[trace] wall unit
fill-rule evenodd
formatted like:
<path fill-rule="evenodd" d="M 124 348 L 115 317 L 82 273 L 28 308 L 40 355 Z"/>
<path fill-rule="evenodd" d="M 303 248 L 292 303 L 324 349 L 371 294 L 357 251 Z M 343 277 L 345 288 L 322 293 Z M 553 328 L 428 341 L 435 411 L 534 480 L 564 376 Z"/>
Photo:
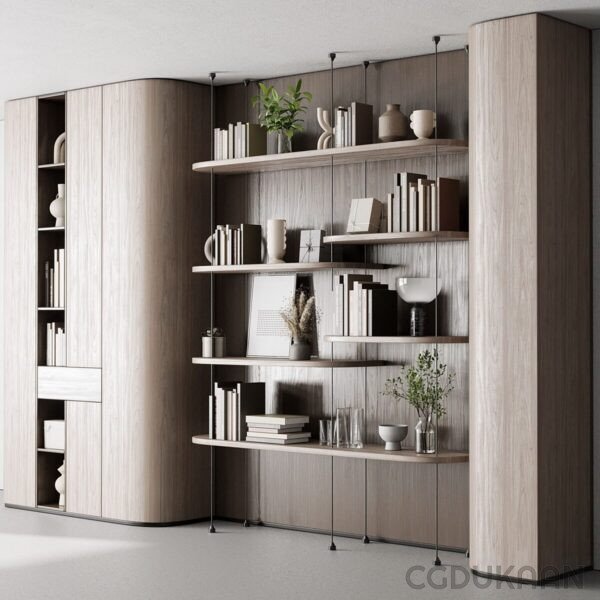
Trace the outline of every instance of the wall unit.
<path fill-rule="evenodd" d="M 545 16 L 533 14 L 474 25 L 470 31 L 470 324 L 471 359 L 470 366 L 471 508 L 470 531 L 471 567 L 479 572 L 504 575 L 512 565 L 511 575 L 525 579 L 544 579 L 591 565 L 591 394 L 590 347 L 590 31 Z"/>
<path fill-rule="evenodd" d="M 189 164 L 206 153 L 200 139 L 208 135 L 207 90 L 203 86 L 169 80 L 144 80 L 76 90 L 44 97 L 12 101 L 6 105 L 7 145 L 15 149 L 6 156 L 6 195 L 16 202 L 6 221 L 6 291 L 5 368 L 6 429 L 6 505 L 44 510 L 59 510 L 55 482 L 61 462 L 66 462 L 66 501 L 63 513 L 136 523 L 166 523 L 201 518 L 207 514 L 206 492 L 199 483 L 204 466 L 202 455 L 193 451 L 189 439 L 204 423 L 195 398 L 204 383 L 201 373 L 193 369 L 188 356 L 198 353 L 198 323 L 188 321 L 192 306 L 201 305 L 205 293 L 193 284 L 190 266 L 198 261 L 204 231 L 208 232 L 203 206 L 196 201 L 206 182 L 189 172 Z M 55 248 L 65 248 L 65 298 L 59 307 L 46 300 L 44 262 L 52 261 Z M 66 330 L 66 358 L 64 366 L 46 365 L 46 323 L 63 322 Z M 66 420 L 65 451 L 48 451 L 43 444 L 43 419 Z M 57 227 L 48 209 L 62 183 L 66 184 L 66 216 L 64 226 Z M 54 140 L 66 130 L 66 159 L 53 162 Z"/>

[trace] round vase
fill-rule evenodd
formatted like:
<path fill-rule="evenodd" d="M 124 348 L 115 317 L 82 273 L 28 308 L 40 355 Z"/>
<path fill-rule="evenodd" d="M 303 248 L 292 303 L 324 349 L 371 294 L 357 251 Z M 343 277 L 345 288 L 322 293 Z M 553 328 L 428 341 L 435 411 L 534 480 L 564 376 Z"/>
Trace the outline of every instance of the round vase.
<path fill-rule="evenodd" d="M 419 416 L 419 421 L 415 428 L 416 440 L 416 454 L 435 454 L 437 445 L 436 431 L 430 416 L 428 417 Z"/>
<path fill-rule="evenodd" d="M 298 341 L 292 340 L 289 351 L 289 360 L 298 361 L 309 360 L 311 355 L 311 346 L 308 342 L 304 341 Z"/>
<path fill-rule="evenodd" d="M 65 203 L 64 192 L 65 184 L 58 184 L 58 190 L 56 198 L 52 201 L 50 205 L 49 210 L 51 214 L 55 219 L 55 227 L 64 227 L 65 223 Z"/>
<path fill-rule="evenodd" d="M 408 136 L 409 130 L 408 118 L 400 110 L 400 104 L 386 104 L 386 111 L 379 117 L 378 124 L 378 136 L 381 141 L 388 142 L 402 140 Z"/>
<path fill-rule="evenodd" d="M 64 461 L 58 469 L 57 469 L 60 475 L 55 482 L 55 488 L 59 495 L 59 504 L 58 502 L 60 508 L 64 508 L 65 504 L 65 493 L 66 489 L 64 472 L 65 474 L 65 466 Z"/>
<path fill-rule="evenodd" d="M 268 263 L 283 263 L 286 249 L 286 219 L 269 219 L 267 223 L 267 245 Z"/>

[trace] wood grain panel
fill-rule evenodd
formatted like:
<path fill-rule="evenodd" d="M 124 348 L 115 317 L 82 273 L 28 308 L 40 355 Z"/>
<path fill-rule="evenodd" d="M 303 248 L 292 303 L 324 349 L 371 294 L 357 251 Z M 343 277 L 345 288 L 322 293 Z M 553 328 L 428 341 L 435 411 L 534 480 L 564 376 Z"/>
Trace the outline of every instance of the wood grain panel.
<path fill-rule="evenodd" d="M 67 320 L 67 365 L 71 367 L 101 367 L 101 347 L 102 343 L 101 326 L 101 296 L 102 280 L 101 271 L 102 249 L 102 87 L 93 87 L 67 93 L 67 109 L 68 148 L 66 177 L 67 189 L 66 212 L 66 291 L 68 307 Z"/>
<path fill-rule="evenodd" d="M 102 398 L 101 379 L 101 370 L 92 368 L 58 367 L 39 366 L 37 370 L 38 374 L 38 382 L 37 397 L 49 400 L 72 400 L 76 401 L 100 403 Z"/>
<path fill-rule="evenodd" d="M 192 447 L 191 436 L 206 428 L 206 404 L 198 400 L 209 394 L 206 372 L 191 364 L 191 357 L 200 354 L 200 325 L 208 306 L 208 288 L 193 281 L 191 266 L 200 260 L 202 245 L 209 233 L 209 204 L 205 200 L 207 178 L 191 172 L 190 163 L 206 156 L 209 134 L 207 89 L 202 86 L 166 80 L 145 80 L 105 86 L 103 93 L 103 243 L 102 267 L 103 407 L 102 513 L 104 517 L 145 522 L 178 521 L 207 515 L 208 492 L 206 466 L 207 451 Z"/>
<path fill-rule="evenodd" d="M 31 507 L 36 506 L 36 386 L 37 312 L 36 308 L 37 254 L 36 234 L 37 226 L 37 98 L 7 102 L 5 106 L 5 197 L 12 207 L 5 212 L 4 247 L 4 360 L 4 402 L 5 406 L 4 433 L 4 502 Z"/>
<path fill-rule="evenodd" d="M 100 404 L 68 401 L 65 405 L 66 439 L 66 507 L 69 512 L 93 516 L 101 516 L 101 500 L 102 488 L 101 484 L 102 438 L 102 417 Z"/>

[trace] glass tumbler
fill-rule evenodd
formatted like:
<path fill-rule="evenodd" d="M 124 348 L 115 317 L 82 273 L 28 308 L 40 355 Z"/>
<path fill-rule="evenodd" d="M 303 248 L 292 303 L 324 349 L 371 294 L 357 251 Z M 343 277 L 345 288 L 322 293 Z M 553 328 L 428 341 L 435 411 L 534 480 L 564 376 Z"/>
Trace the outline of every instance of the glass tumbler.
<path fill-rule="evenodd" d="M 364 448 L 364 438 L 365 434 L 364 429 L 364 408 L 350 408 L 350 448 Z"/>
<path fill-rule="evenodd" d="M 336 412 L 336 443 L 337 447 L 342 448 L 350 447 L 350 408 L 338 408 Z"/>
<path fill-rule="evenodd" d="M 333 425 L 331 419 L 319 419 L 319 435 L 320 445 L 332 445 L 332 435 Z"/>

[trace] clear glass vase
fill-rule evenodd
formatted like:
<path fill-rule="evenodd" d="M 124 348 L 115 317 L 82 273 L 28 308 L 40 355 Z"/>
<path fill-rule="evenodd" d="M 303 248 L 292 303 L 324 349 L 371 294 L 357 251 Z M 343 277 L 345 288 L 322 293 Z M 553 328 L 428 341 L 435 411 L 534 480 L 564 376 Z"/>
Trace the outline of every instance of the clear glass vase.
<path fill-rule="evenodd" d="M 364 448 L 364 408 L 350 408 L 350 448 Z"/>
<path fill-rule="evenodd" d="M 342 448 L 350 447 L 350 408 L 344 407 L 346 408 L 337 408 L 336 415 L 335 430 L 334 435 L 337 447 Z"/>
<path fill-rule="evenodd" d="M 419 416 L 419 421 L 415 428 L 416 438 L 416 453 L 421 454 L 433 454 L 436 452 L 437 444 L 436 431 L 431 416 Z"/>
<path fill-rule="evenodd" d="M 284 132 L 277 132 L 277 153 L 280 154 L 292 152 L 292 147 L 291 138 L 287 136 Z"/>

